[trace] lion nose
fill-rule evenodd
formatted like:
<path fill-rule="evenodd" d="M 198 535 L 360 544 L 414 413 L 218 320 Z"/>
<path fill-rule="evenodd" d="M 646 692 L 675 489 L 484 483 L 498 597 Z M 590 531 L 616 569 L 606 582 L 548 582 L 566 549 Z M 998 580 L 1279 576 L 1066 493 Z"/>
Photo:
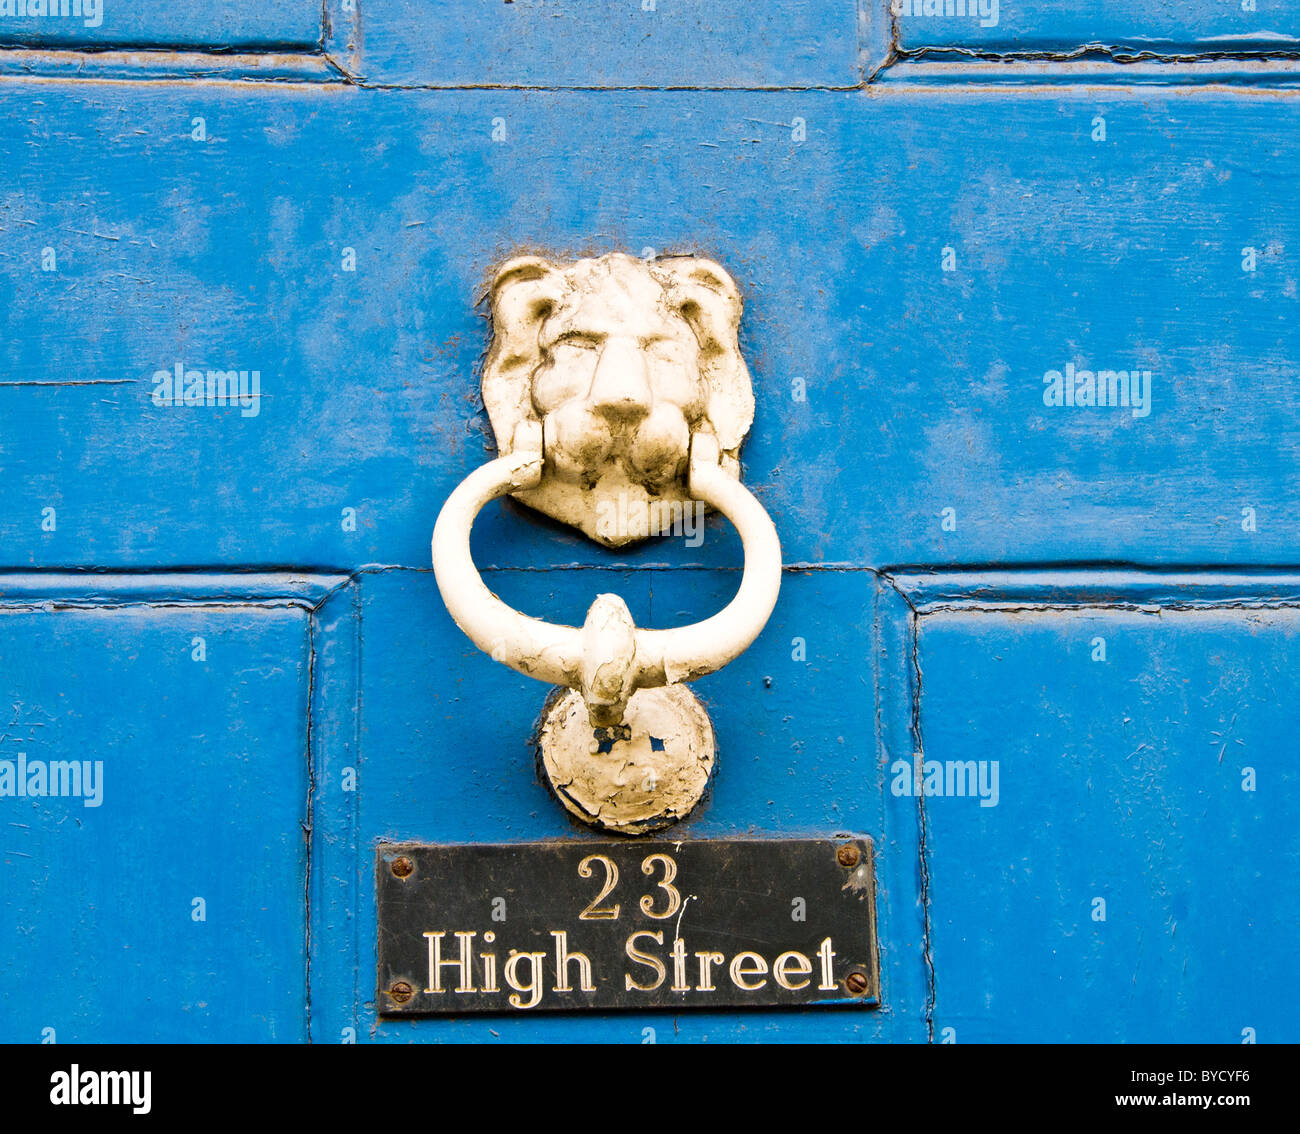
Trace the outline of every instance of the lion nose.
<path fill-rule="evenodd" d="M 645 359 L 637 342 L 624 339 L 609 338 L 603 347 L 593 377 L 588 400 L 591 410 L 612 422 L 626 422 L 639 420 L 649 414 L 652 404 L 652 397 Z"/>

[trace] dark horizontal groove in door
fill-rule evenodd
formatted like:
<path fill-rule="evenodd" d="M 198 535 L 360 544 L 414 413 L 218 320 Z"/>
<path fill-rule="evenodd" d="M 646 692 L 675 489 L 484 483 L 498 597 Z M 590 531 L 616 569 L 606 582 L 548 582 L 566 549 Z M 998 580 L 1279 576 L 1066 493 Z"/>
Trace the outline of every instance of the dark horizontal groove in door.
<path fill-rule="evenodd" d="M 782 570 L 790 574 L 839 572 L 919 578 L 963 574 L 1003 577 L 1090 572 L 1099 574 L 1136 573 L 1153 576 L 1208 575 L 1243 579 L 1300 576 L 1300 563 L 1242 564 L 1229 562 L 1152 564 L 1126 560 L 1048 560 L 1044 561 L 872 564 L 848 562 L 785 561 Z M 333 585 L 366 575 L 391 572 L 432 573 L 432 566 L 395 563 L 368 563 L 353 567 L 332 564 L 212 564 L 180 565 L 0 567 L 0 596 L 9 583 L 58 577 L 80 581 L 80 587 L 102 578 L 143 579 L 162 577 L 206 578 L 234 585 L 244 580 L 299 579 L 328 580 Z M 616 560 L 601 563 L 561 562 L 535 565 L 476 563 L 482 573 L 634 572 L 739 572 L 744 568 L 738 563 L 723 565 L 700 563 L 638 562 Z"/>
<path fill-rule="evenodd" d="M 1084 60 L 1060 65 L 1024 60 L 902 58 L 880 67 L 867 82 L 846 85 L 746 86 L 724 85 L 618 85 L 385 83 L 347 72 L 334 56 L 319 50 L 258 51 L 188 50 L 124 47 L 67 50 L 49 49 L 33 50 L 0 45 L 0 77 L 129 82 L 193 82 L 239 80 L 290 83 L 327 83 L 366 91 L 452 93 L 464 92 L 575 93 L 846 94 L 924 88 L 947 92 L 1007 88 L 1051 90 L 1083 86 L 1259 89 L 1263 91 L 1300 87 L 1300 56 L 1264 58 L 1252 63 L 1241 60 L 1125 63 Z"/>
<path fill-rule="evenodd" d="M 1157 610 L 1238 607 L 1263 609 L 1300 606 L 1300 573 L 1294 568 L 1270 569 L 1161 569 L 1124 568 L 1103 570 L 1087 566 L 1044 570 L 1002 569 L 975 571 L 961 568 L 930 572 L 900 572 L 887 575 L 890 583 L 918 613 L 1005 608 L 1049 609 L 1125 607 Z"/>
<path fill-rule="evenodd" d="M 127 38 L 89 41 L 53 41 L 39 42 L 0 37 L 0 49 L 12 52 L 67 52 L 90 55 L 117 51 L 195 54 L 240 55 L 275 54 L 324 54 L 319 41 L 291 40 L 240 41 L 234 40 L 228 43 L 208 43 L 201 40 L 166 42 Z"/>
<path fill-rule="evenodd" d="M 166 49 L 147 47 L 101 47 L 73 49 L 29 49 L 0 46 L 0 78 L 24 78 L 87 81 L 122 81 L 129 82 L 246 80 L 264 82 L 346 82 L 346 78 L 319 46 L 310 49 L 295 47 L 286 50 Z"/>
<path fill-rule="evenodd" d="M 1300 85 L 1300 52 L 1210 53 L 1193 56 L 1167 56 L 1149 51 L 1121 57 L 1081 52 L 1059 56 L 1036 54 L 1009 56 L 975 52 L 926 51 L 897 55 L 874 76 L 878 86 L 909 84 L 943 87 L 964 86 L 1039 86 L 1048 88 L 1086 85 L 1195 87 L 1200 86 L 1282 87 Z"/>
<path fill-rule="evenodd" d="M 298 571 L 234 572 L 227 570 L 181 571 L 91 572 L 48 571 L 0 572 L 0 608 L 71 605 L 84 606 L 161 605 L 230 605 L 299 604 L 314 608 L 353 578 L 349 574 Z"/>

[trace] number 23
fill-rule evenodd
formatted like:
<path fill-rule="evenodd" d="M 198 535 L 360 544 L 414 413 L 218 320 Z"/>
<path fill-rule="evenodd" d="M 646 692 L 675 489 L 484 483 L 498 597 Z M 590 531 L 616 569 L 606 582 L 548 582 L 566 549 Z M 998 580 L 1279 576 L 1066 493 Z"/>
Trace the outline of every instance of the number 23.
<path fill-rule="evenodd" d="M 661 920 L 671 917 L 682 907 L 681 894 L 673 884 L 678 870 L 675 861 L 667 854 L 655 853 L 644 859 L 641 866 L 643 875 L 652 876 L 658 866 L 662 866 L 664 876 L 655 886 L 665 894 L 666 909 L 655 911 L 654 895 L 641 896 L 639 904 L 641 911 L 650 918 Z M 604 884 L 598 894 L 579 915 L 579 920 L 613 920 L 619 917 L 621 910 L 619 902 L 607 907 L 600 905 L 617 886 L 619 878 L 618 866 L 606 855 L 589 855 L 580 862 L 578 872 L 582 878 L 593 877 L 593 863 L 599 863 L 604 873 Z"/>

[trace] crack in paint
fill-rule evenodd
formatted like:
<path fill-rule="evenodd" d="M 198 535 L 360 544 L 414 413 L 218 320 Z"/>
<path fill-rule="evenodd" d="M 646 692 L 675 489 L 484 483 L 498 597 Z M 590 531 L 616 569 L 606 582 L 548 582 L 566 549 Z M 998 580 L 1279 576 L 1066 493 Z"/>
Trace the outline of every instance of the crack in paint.
<path fill-rule="evenodd" d="M 66 387 L 112 385 L 124 385 L 135 384 L 136 379 L 94 379 L 60 380 L 55 379 L 39 380 L 16 379 L 14 380 L 0 380 L 0 388 L 7 387 Z"/>
<path fill-rule="evenodd" d="M 922 953 L 927 985 L 925 1015 L 928 1042 L 934 1044 L 934 1017 L 937 999 L 936 971 L 933 956 L 930 871 L 928 837 L 928 821 L 923 792 L 917 796 L 919 892 L 923 913 Z M 924 762 L 924 748 L 921 724 L 921 705 L 923 678 L 919 654 L 920 614 L 912 607 L 909 614 L 910 652 L 912 687 L 910 727 L 913 741 L 913 762 Z"/>
<path fill-rule="evenodd" d="M 308 668 L 305 732 L 307 787 L 304 822 L 302 826 L 305 842 L 304 900 L 304 1025 L 306 1041 L 312 1043 L 312 987 L 313 913 L 311 894 L 314 850 L 315 846 L 314 815 L 316 787 L 314 728 L 315 691 L 317 652 L 316 637 L 318 604 L 310 612 L 307 620 Z"/>

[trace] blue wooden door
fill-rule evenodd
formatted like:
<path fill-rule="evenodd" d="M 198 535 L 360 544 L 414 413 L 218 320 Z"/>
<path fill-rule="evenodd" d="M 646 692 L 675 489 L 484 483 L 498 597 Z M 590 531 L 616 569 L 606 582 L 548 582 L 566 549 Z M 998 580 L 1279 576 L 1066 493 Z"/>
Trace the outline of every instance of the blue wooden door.
<path fill-rule="evenodd" d="M 1283 4 L 825 0 L 736 5 L 716 0 L 516 1 L 315 0 L 267 6 L 0 2 L 0 547 L 0 826 L 1 1040 L 166 1041 L 1295 1040 L 1296 990 L 1280 980 L 1297 939 L 1300 806 L 1295 762 L 1300 311 L 1300 123 L 1294 89 L 1300 14 Z M 758 403 L 743 472 L 780 531 L 787 570 L 775 616 L 740 660 L 694 686 L 713 714 L 720 759 L 711 798 L 674 836 L 869 834 L 876 841 L 882 1006 L 875 1010 L 382 1020 L 376 1012 L 375 845 L 390 839 L 475 843 L 583 837 L 538 782 L 530 742 L 544 690 L 475 650 L 447 617 L 427 562 L 430 527 L 451 489 L 496 451 L 477 387 L 489 330 L 481 300 L 493 267 L 523 250 L 561 259 L 612 252 L 709 255 L 741 284 L 741 339 Z M 612 552 L 508 502 L 487 510 L 474 531 L 474 555 L 494 591 L 525 612 L 577 625 L 597 592 L 620 593 L 641 625 L 672 626 L 709 616 L 735 592 L 741 549 L 725 524 Z M 220 374 L 228 397 L 191 396 L 191 372 Z"/>

